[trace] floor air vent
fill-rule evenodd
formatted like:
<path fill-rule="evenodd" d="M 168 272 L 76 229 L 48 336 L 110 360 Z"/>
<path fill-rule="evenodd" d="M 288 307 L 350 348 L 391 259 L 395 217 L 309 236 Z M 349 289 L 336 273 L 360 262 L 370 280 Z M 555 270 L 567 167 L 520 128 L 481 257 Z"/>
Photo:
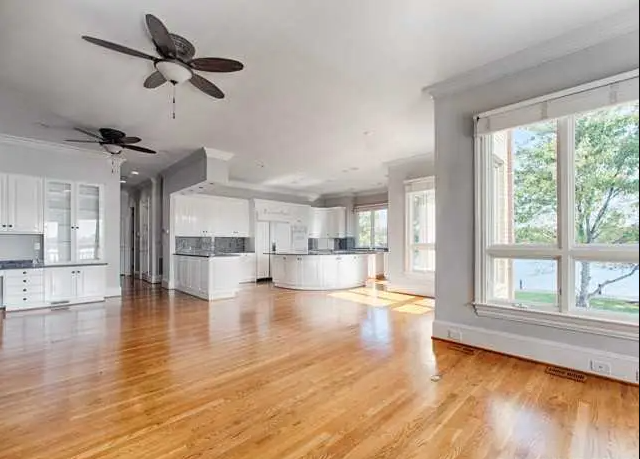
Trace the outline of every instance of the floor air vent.
<path fill-rule="evenodd" d="M 577 382 L 584 383 L 587 379 L 584 373 L 576 371 L 558 367 L 547 367 L 545 371 L 548 374 Z"/>
<path fill-rule="evenodd" d="M 458 344 L 454 345 L 450 345 L 448 348 L 455 351 L 460 352 L 464 354 L 469 355 L 471 356 L 476 354 L 476 349 L 467 346 L 461 345 L 456 345 Z"/>

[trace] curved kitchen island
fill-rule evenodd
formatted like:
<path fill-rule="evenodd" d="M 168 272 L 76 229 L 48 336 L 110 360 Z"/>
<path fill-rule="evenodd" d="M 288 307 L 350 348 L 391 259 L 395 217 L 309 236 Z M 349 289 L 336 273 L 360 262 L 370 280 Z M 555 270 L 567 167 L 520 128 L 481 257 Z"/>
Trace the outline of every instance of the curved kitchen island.
<path fill-rule="evenodd" d="M 368 277 L 367 265 L 369 253 L 337 253 L 315 254 L 271 254 L 271 268 L 273 284 L 277 287 L 300 290 L 330 290 L 354 288 L 365 285 Z"/>

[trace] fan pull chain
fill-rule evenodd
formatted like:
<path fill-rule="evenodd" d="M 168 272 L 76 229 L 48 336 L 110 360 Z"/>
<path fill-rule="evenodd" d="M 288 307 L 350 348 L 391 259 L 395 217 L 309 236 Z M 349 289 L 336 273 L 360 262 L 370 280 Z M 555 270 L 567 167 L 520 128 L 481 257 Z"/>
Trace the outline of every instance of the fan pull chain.
<path fill-rule="evenodd" d="M 176 86 L 177 85 L 173 84 L 172 93 L 172 118 L 175 119 L 176 117 Z"/>

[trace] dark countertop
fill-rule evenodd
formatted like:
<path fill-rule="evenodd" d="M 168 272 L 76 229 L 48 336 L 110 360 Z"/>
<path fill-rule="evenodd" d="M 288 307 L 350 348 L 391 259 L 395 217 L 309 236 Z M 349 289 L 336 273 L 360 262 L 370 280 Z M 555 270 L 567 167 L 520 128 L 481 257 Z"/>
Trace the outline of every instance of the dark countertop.
<path fill-rule="evenodd" d="M 272 255 L 299 256 L 329 256 L 352 255 L 368 255 L 382 253 L 387 253 L 383 251 L 369 250 L 346 250 L 344 251 L 311 251 L 308 253 L 286 253 L 270 252 L 266 252 L 263 254 Z"/>
<path fill-rule="evenodd" d="M 9 261 L 0 261 L 0 270 L 32 269 L 52 268 L 61 267 L 90 266 L 105 266 L 109 263 L 101 262 L 68 263 L 62 263 L 58 264 L 52 263 L 34 263 L 29 260 L 14 260 Z"/>
<path fill-rule="evenodd" d="M 236 254 L 218 253 L 219 254 L 211 253 L 174 253 L 174 255 L 179 256 L 197 257 L 202 258 L 223 258 L 240 257 L 240 254 Z"/>

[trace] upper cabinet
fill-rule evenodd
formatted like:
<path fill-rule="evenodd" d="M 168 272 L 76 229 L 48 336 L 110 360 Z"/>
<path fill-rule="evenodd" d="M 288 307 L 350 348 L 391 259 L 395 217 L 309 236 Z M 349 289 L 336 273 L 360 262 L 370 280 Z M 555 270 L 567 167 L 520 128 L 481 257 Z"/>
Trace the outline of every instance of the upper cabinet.
<path fill-rule="evenodd" d="M 55 180 L 47 180 L 45 186 L 45 204 L 44 208 L 45 220 L 44 229 L 45 261 L 49 263 L 81 262 L 98 261 L 103 258 L 103 210 L 104 204 L 103 189 L 101 185 L 88 184 Z"/>
<path fill-rule="evenodd" d="M 174 221 L 175 225 L 175 235 L 182 237 L 196 236 L 223 237 L 250 237 L 250 212 L 248 200 L 231 198 L 215 197 L 175 197 Z"/>
<path fill-rule="evenodd" d="M 312 208 L 311 215 L 312 216 L 311 227 L 309 237 L 314 238 L 342 238 L 346 236 L 346 209 L 343 207 L 335 207 L 333 208 Z"/>
<path fill-rule="evenodd" d="M 44 228 L 43 221 L 43 178 L 10 174 L 0 174 L 0 232 L 27 233 L 42 233 Z"/>

